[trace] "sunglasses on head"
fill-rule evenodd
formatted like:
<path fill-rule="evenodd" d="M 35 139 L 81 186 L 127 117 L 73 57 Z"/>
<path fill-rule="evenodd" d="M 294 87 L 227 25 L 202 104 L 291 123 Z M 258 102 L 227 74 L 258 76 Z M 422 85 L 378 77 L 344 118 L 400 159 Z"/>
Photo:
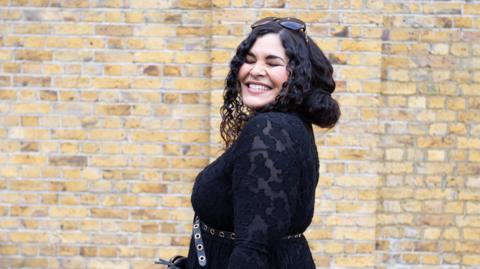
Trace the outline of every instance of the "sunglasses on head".
<path fill-rule="evenodd" d="M 306 23 L 296 18 L 291 18 L 289 17 L 285 18 L 271 17 L 267 17 L 262 19 L 261 19 L 251 25 L 252 30 L 253 29 L 260 26 L 265 25 L 272 22 L 275 22 L 279 24 L 283 27 L 287 29 L 296 31 L 300 31 L 304 34 L 305 38 L 305 40 L 308 44 L 308 39 L 306 33 Z"/>

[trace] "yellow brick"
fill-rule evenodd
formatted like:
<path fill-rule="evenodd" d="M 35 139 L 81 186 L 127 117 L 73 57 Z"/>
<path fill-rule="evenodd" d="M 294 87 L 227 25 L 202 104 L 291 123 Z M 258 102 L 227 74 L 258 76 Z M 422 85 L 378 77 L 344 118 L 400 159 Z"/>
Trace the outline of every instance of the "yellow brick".
<path fill-rule="evenodd" d="M 404 151 L 403 149 L 399 149 L 391 148 L 392 149 L 387 149 L 385 153 L 386 153 L 386 159 L 388 160 L 395 161 L 399 161 L 403 159 L 404 157 Z"/>
<path fill-rule="evenodd" d="M 420 148 L 443 148 L 452 146 L 454 143 L 453 139 L 448 137 L 419 137 L 417 141 L 417 146 Z"/>
<path fill-rule="evenodd" d="M 131 106 L 129 105 L 117 104 L 115 105 L 101 105 L 97 107 L 97 110 L 100 115 L 109 115 L 126 116 L 130 115 L 131 111 Z"/>
<path fill-rule="evenodd" d="M 408 95 L 415 94 L 416 92 L 416 84 L 414 83 L 386 82 L 382 88 L 382 92 L 383 94 L 392 95 Z"/>
<path fill-rule="evenodd" d="M 423 11 L 427 14 L 460 14 L 462 11 L 462 4 L 458 3 L 441 3 L 436 2 L 436 3 L 427 4 L 423 4 L 422 7 L 423 7 Z"/>
<path fill-rule="evenodd" d="M 87 208 L 75 207 L 51 207 L 49 212 L 51 217 L 87 217 L 89 213 L 88 209 Z"/>
<path fill-rule="evenodd" d="M 105 74 L 110 75 L 121 75 L 123 69 L 121 65 L 106 65 L 104 69 Z"/>
<path fill-rule="evenodd" d="M 430 161 L 444 161 L 445 159 L 445 151 L 441 150 L 428 150 L 427 153 L 427 159 Z"/>
<path fill-rule="evenodd" d="M 45 38 L 41 37 L 37 37 L 33 36 L 31 37 L 26 37 L 24 40 L 24 46 L 27 48 L 31 47 L 33 48 L 37 48 L 44 47 L 45 43 Z"/>
<path fill-rule="evenodd" d="M 352 79 L 371 79 L 378 78 L 379 74 L 378 69 L 373 67 L 366 67 L 350 66 L 346 66 L 339 69 L 338 68 L 338 72 L 341 73 L 341 78 L 349 80 Z"/>
<path fill-rule="evenodd" d="M 122 156 L 100 156 L 96 157 L 97 156 L 93 157 L 89 160 L 89 165 L 104 167 L 113 166 L 126 166 L 127 164 L 127 158 Z"/>
<path fill-rule="evenodd" d="M 443 231 L 443 238 L 447 240 L 458 240 L 460 237 L 459 229 L 457 228 L 448 228 Z"/>
<path fill-rule="evenodd" d="M 149 53 L 144 52 L 140 52 L 135 54 L 134 59 L 137 62 L 142 62 L 163 63 L 169 63 L 173 62 L 174 57 L 174 53 L 162 52 L 147 52 Z"/>
<path fill-rule="evenodd" d="M 462 264 L 468 266 L 472 265 L 477 266 L 479 266 L 480 264 L 480 255 L 476 254 L 478 255 L 465 254 L 462 258 Z"/>
<path fill-rule="evenodd" d="M 382 171 L 386 173 L 396 173 L 407 172 L 411 172 L 413 171 L 413 167 L 412 163 L 408 162 L 387 162 L 381 169 Z"/>
<path fill-rule="evenodd" d="M 59 234 L 59 239 L 64 243 L 85 243 L 89 241 L 89 236 L 88 234 L 80 233 L 68 233 L 64 232 Z"/>
<path fill-rule="evenodd" d="M 469 56 L 469 52 L 470 46 L 468 43 L 453 43 L 451 47 L 451 54 L 455 56 Z"/>
<path fill-rule="evenodd" d="M 389 35 L 388 33 L 389 40 L 394 41 L 402 41 L 417 40 L 418 38 L 418 32 L 413 29 L 407 29 L 409 28 L 402 29 L 398 28 L 400 29 L 389 29 Z"/>
<path fill-rule="evenodd" d="M 133 141 L 152 141 L 150 142 L 159 141 L 166 141 L 169 135 L 169 134 L 164 132 L 146 131 L 137 131 L 132 133 L 132 137 Z"/>
<path fill-rule="evenodd" d="M 94 25 L 82 24 L 77 24 L 79 23 L 72 24 L 68 23 L 70 24 L 56 24 L 54 28 L 54 32 L 58 35 L 93 35 L 95 30 L 93 26 Z"/>
<path fill-rule="evenodd" d="M 36 232 L 10 232 L 9 234 L 10 240 L 14 242 L 18 242 L 22 243 L 23 242 L 48 242 L 48 233 Z"/>
<path fill-rule="evenodd" d="M 125 139 L 126 135 L 125 131 L 119 130 L 97 129 L 93 129 L 95 130 L 91 130 L 88 134 L 88 137 L 93 140 L 121 140 Z"/>
<path fill-rule="evenodd" d="M 143 12 L 132 10 L 133 11 L 128 11 L 124 13 L 125 18 L 125 22 L 130 23 L 138 23 L 143 22 L 144 19 Z"/>
<path fill-rule="evenodd" d="M 89 78 L 69 77 L 65 77 L 61 78 L 56 78 L 54 82 L 54 86 L 61 88 L 77 88 L 88 87 L 90 79 Z"/>
<path fill-rule="evenodd" d="M 429 128 L 429 134 L 434 136 L 435 135 L 445 135 L 447 131 L 447 125 L 444 123 L 434 123 L 436 124 L 431 124 Z"/>
<path fill-rule="evenodd" d="M 95 55 L 95 60 L 98 62 L 132 62 L 134 57 L 134 55 L 130 52 L 124 52 L 111 51 L 107 52 L 96 52 Z"/>
<path fill-rule="evenodd" d="M 419 37 L 420 41 L 425 42 L 430 42 L 434 43 L 438 42 L 442 42 L 444 43 L 449 41 L 450 39 L 450 33 L 447 31 L 431 31 L 425 30 L 419 33 Z"/>
<path fill-rule="evenodd" d="M 341 50 L 344 51 L 353 51 L 372 52 L 380 52 L 381 50 L 381 42 L 375 41 L 361 41 L 345 40 L 341 42 Z"/>
<path fill-rule="evenodd" d="M 15 26 L 15 33 L 20 34 L 46 34 L 50 31 L 50 27 L 48 26 L 50 25 L 37 23 L 38 24 L 19 24 Z"/>
<path fill-rule="evenodd" d="M 480 139 L 475 138 L 463 137 L 458 137 L 458 143 L 457 141 L 458 148 L 463 149 L 463 148 L 468 149 L 480 149 Z"/>
<path fill-rule="evenodd" d="M 449 127 L 448 131 L 453 134 L 460 135 L 464 135 L 468 132 L 467 131 L 465 124 L 461 123 L 456 123 L 458 124 L 451 124 L 447 127 Z M 451 151 L 451 153 L 456 153 L 455 151 Z"/>
<path fill-rule="evenodd" d="M 36 99 L 34 91 L 30 90 L 24 90 L 19 93 L 19 99 L 23 101 L 31 101 Z M 28 83 L 32 82 L 32 86 L 34 82 L 35 83 L 37 82 L 33 79 L 35 78 L 28 77 L 24 77 L 21 79 L 26 79 L 24 80 Z M 30 80 L 31 79 L 33 80 Z"/>
<path fill-rule="evenodd" d="M 411 96 L 413 97 L 408 97 L 408 106 L 414 108 L 426 108 L 426 99 L 427 98 L 423 97 Z"/>
<path fill-rule="evenodd" d="M 98 256 L 105 257 L 115 257 L 117 255 L 115 247 L 100 247 L 98 250 Z"/>
<path fill-rule="evenodd" d="M 6 73 L 19 73 L 21 69 L 21 65 L 17 63 L 9 63 L 5 62 L 3 65 L 3 71 Z M 10 60 L 12 57 L 10 56 L 14 55 L 10 52 L 0 52 L 0 59 L 4 61 Z M 0 97 L 1 99 L 1 94 Z"/>
<path fill-rule="evenodd" d="M 42 217 L 47 216 L 48 212 L 48 208 L 41 206 L 15 206 L 10 209 L 10 214 L 13 216 L 23 216 L 38 217 Z"/>
<path fill-rule="evenodd" d="M 419 262 L 420 256 L 417 254 L 403 254 L 402 257 L 404 262 L 408 264 L 418 264 Z"/>
<path fill-rule="evenodd" d="M 463 5 L 465 15 L 466 14 L 480 14 L 480 6 L 479 8 L 478 4 L 472 3 L 465 3 L 464 7 Z"/>
<path fill-rule="evenodd" d="M 132 88 L 141 89 L 156 89 L 161 88 L 162 82 L 160 79 L 156 78 L 140 78 L 142 79 L 137 79 L 133 81 L 132 86 Z"/>
<path fill-rule="evenodd" d="M 77 255 L 78 251 L 78 248 L 76 247 L 65 246 L 61 246 L 59 249 L 59 254 L 63 256 L 72 256 Z"/>
<path fill-rule="evenodd" d="M 31 104 L 25 103 L 27 104 L 19 104 L 14 106 L 13 110 L 17 113 L 41 113 L 45 114 L 50 112 L 52 110 L 51 109 L 50 105 L 46 104 Z"/>
<path fill-rule="evenodd" d="M 121 89 L 130 88 L 130 83 L 129 79 L 125 78 L 108 78 L 98 77 L 93 80 L 93 85 L 95 88 L 99 88 L 103 89 L 104 88 Z"/>
<path fill-rule="evenodd" d="M 433 55 L 448 55 L 449 53 L 449 45 L 447 44 L 432 44 L 430 49 L 430 53 Z"/>
<path fill-rule="evenodd" d="M 183 78 L 181 79 L 175 79 L 173 83 L 173 88 L 179 90 L 209 90 L 210 88 L 210 83 L 208 80 L 204 79 L 191 79 Z"/>
<path fill-rule="evenodd" d="M 0 246 L 0 254 L 5 255 L 16 255 L 18 252 L 18 246 L 8 245 L 4 245 Z"/>
<path fill-rule="evenodd" d="M 13 268 L 48 268 L 50 263 L 48 259 L 44 258 L 31 258 L 27 259 L 13 259 L 9 260 L 11 261 L 10 263 Z M 22 253 L 27 256 L 32 256 L 36 254 L 38 250 L 33 250 L 32 253 Z M 25 246 L 25 250 L 29 251 L 29 248 Z M 34 248 L 30 248 L 31 251 Z"/>
<path fill-rule="evenodd" d="M 413 195 L 413 190 L 412 190 L 408 188 L 382 188 L 381 192 L 380 193 L 381 197 L 387 198 L 390 199 L 398 199 L 411 198 Z"/>
<path fill-rule="evenodd" d="M 44 156 L 34 155 L 22 155 L 18 154 L 11 157 L 10 158 L 10 163 L 13 164 L 33 165 L 41 165 L 45 164 L 46 159 Z"/>
<path fill-rule="evenodd" d="M 229 61 L 232 57 L 233 56 L 231 52 L 229 51 L 219 50 L 215 50 L 211 52 L 211 62 L 214 63 L 224 63 Z"/>
<path fill-rule="evenodd" d="M 335 266 L 340 267 L 350 267 L 357 268 L 370 267 L 374 266 L 374 263 L 375 259 L 374 255 L 362 256 L 357 256 L 352 255 L 348 256 L 339 256 L 334 258 Z"/>
<path fill-rule="evenodd" d="M 87 135 L 87 132 L 84 130 L 53 130 L 52 133 L 52 138 L 62 139 L 66 139 L 81 140 L 86 139 Z"/>
<path fill-rule="evenodd" d="M 91 216 L 99 218 L 109 218 L 124 219 L 128 218 L 129 213 L 127 210 L 117 209 L 109 209 L 97 208 L 93 208 L 89 211 L 91 211 Z"/>
<path fill-rule="evenodd" d="M 424 234 L 423 238 L 427 240 L 438 240 L 440 237 L 441 233 L 441 229 L 439 228 L 427 228 L 424 230 Z"/>
<path fill-rule="evenodd" d="M 175 63 L 182 64 L 194 64 L 209 63 L 210 57 L 209 52 L 183 52 L 181 53 L 176 53 L 175 56 Z"/>
<path fill-rule="evenodd" d="M 49 158 L 49 162 L 51 165 L 58 166 L 86 166 L 87 164 L 87 158 L 84 156 L 52 156 Z"/>
<path fill-rule="evenodd" d="M 135 193 L 165 193 L 166 191 L 166 186 L 162 184 L 156 183 L 140 183 L 136 184 L 133 184 L 133 186 L 132 191 Z"/>
<path fill-rule="evenodd" d="M 15 100 L 17 95 L 16 91 L 10 90 L 0 90 L 0 99 L 3 100 Z"/>
<path fill-rule="evenodd" d="M 463 238 L 467 239 L 468 240 L 473 240 L 478 242 L 479 239 L 480 241 L 480 229 L 478 228 L 464 228 L 463 231 Z"/>
<path fill-rule="evenodd" d="M 478 89 L 480 88 L 480 84 L 460 84 L 459 86 L 461 90 L 464 95 L 474 96 L 478 96 L 480 95 L 480 91 Z"/>
<path fill-rule="evenodd" d="M 134 158 L 132 161 L 132 166 L 135 167 L 142 167 L 161 168 L 165 168 L 169 167 L 169 163 L 168 158 L 158 157 L 150 157 L 146 158 Z"/>

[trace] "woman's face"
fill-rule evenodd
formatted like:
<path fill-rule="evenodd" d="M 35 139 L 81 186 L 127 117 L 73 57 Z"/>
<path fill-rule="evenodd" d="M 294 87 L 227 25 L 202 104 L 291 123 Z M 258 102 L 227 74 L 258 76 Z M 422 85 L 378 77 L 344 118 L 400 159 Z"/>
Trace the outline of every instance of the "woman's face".
<path fill-rule="evenodd" d="M 274 101 L 281 89 L 283 84 L 288 78 L 287 64 L 288 60 L 281 42 L 279 35 L 275 33 L 271 33 L 257 38 L 247 55 L 244 63 L 240 68 L 238 75 L 238 79 L 241 86 L 241 97 L 243 102 L 248 108 L 257 109 L 262 107 Z"/>

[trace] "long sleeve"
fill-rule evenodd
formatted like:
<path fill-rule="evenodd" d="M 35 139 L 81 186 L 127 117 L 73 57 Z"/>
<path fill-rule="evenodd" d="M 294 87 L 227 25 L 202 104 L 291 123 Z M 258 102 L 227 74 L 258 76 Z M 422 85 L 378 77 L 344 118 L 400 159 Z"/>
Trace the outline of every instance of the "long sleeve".
<path fill-rule="evenodd" d="M 271 268 L 271 248 L 283 237 L 287 235 L 292 221 L 292 217 L 298 197 L 298 189 L 301 172 L 295 152 L 295 146 L 291 135 L 295 130 L 289 129 L 286 123 L 268 114 L 261 114 L 250 119 L 238 139 L 236 148 L 239 153 L 234 160 L 232 185 L 234 214 L 234 230 L 236 234 L 233 251 L 229 261 L 228 269 L 264 269 Z"/>

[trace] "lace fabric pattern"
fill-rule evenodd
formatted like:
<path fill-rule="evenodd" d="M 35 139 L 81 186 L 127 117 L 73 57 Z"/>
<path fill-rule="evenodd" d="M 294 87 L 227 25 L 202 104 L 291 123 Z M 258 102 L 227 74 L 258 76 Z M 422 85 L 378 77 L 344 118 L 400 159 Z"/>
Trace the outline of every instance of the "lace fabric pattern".
<path fill-rule="evenodd" d="M 205 235 L 205 249 L 207 254 L 208 268 L 222 269 L 251 268 L 315 268 L 306 239 L 280 240 L 286 235 L 304 232 L 310 223 L 313 216 L 315 189 L 318 179 L 318 159 L 311 126 L 294 113 L 268 112 L 255 115 L 247 123 L 235 144 L 197 176 L 192 193 L 192 205 L 200 219 L 211 226 L 222 230 L 235 231 L 236 240 L 227 241 Z M 186 268 L 200 268 L 194 259 L 195 253 L 191 247 Z"/>

